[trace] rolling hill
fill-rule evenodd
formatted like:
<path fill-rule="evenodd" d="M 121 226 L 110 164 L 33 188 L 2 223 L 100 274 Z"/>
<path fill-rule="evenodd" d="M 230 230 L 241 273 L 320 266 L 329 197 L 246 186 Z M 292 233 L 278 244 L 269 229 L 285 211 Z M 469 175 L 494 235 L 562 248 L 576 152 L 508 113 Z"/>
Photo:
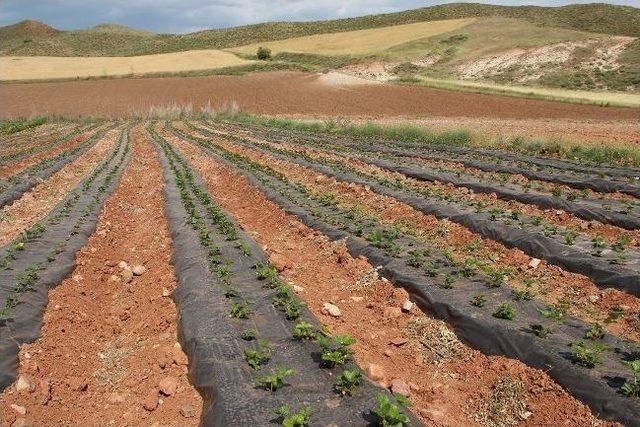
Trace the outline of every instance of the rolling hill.
<path fill-rule="evenodd" d="M 119 26 L 116 32 L 113 26 L 99 26 L 85 30 L 61 31 L 35 21 L 27 21 L 0 28 L 0 55 L 7 56 L 129 56 L 171 52 L 198 49 L 222 49 L 263 42 L 320 34 L 360 30 L 429 21 L 479 17 L 499 17 L 517 19 L 541 26 L 636 37 L 640 36 L 640 8 L 602 4 L 573 5 L 560 7 L 541 7 L 527 6 L 515 7 L 468 3 L 453 3 L 400 12 L 343 19 L 308 22 L 276 22 L 221 29 L 216 29 L 181 35 L 150 33 Z"/>

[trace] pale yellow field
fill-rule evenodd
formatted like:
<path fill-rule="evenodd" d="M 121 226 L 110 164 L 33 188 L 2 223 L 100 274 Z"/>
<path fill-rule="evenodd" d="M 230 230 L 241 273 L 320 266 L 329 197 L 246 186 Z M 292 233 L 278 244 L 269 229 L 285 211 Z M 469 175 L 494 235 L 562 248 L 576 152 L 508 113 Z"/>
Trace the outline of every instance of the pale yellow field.
<path fill-rule="evenodd" d="M 231 51 L 254 55 L 259 46 L 268 47 L 274 53 L 283 52 L 320 54 L 325 55 L 358 55 L 379 52 L 404 43 L 456 30 L 474 22 L 474 18 L 468 19 L 458 19 L 424 22 L 363 30 L 313 35 L 277 41 L 251 44 L 231 49 Z"/>
<path fill-rule="evenodd" d="M 453 80 L 435 79 L 424 77 L 419 77 L 422 84 L 430 87 L 454 90 L 459 90 L 480 93 L 498 94 L 519 96 L 533 98 L 585 104 L 605 105 L 636 108 L 640 106 L 640 95 L 621 92 L 612 92 L 590 91 L 574 90 L 555 88 L 543 88 L 519 86 L 505 85 L 483 82 L 475 82 L 459 80 Z"/>
<path fill-rule="evenodd" d="M 127 57 L 0 57 L 0 80 L 30 80 L 59 79 L 137 75 L 153 73 L 167 73 L 211 69 L 248 64 L 254 61 L 242 59 L 231 53 L 219 50 L 195 50 L 189 51 L 163 54 Z"/>

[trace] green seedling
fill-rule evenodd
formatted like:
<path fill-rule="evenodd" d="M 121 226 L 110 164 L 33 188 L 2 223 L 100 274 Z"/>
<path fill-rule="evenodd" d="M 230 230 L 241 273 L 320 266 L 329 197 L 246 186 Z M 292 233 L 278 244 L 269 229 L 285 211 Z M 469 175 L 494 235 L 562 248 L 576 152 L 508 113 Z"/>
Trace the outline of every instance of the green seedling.
<path fill-rule="evenodd" d="M 393 403 L 387 395 L 381 393 L 377 395 L 377 405 L 375 409 L 371 411 L 376 419 L 376 425 L 384 427 L 401 427 L 409 425 L 409 419 L 400 409 L 397 404 Z"/>
<path fill-rule="evenodd" d="M 334 390 L 339 393 L 343 395 L 353 395 L 360 383 L 362 375 L 358 369 L 347 369 L 342 372 L 338 377 L 334 385 Z"/>
<path fill-rule="evenodd" d="M 373 246 L 384 250 L 391 255 L 396 255 L 400 253 L 400 248 L 395 240 L 399 237 L 399 233 L 395 231 L 383 230 L 377 230 L 370 233 L 366 238 Z"/>
<path fill-rule="evenodd" d="M 317 340 L 318 343 L 322 349 L 321 359 L 324 367 L 332 368 L 337 365 L 342 365 L 348 361 L 351 360 L 353 352 L 350 348 L 351 345 L 355 344 L 356 340 L 348 335 L 335 335 L 331 340 L 327 337 L 323 335 L 318 335 Z"/>
<path fill-rule="evenodd" d="M 485 306 L 487 300 L 486 299 L 483 295 L 478 294 L 473 297 L 470 302 L 473 306 L 480 307 L 480 308 Z"/>
<path fill-rule="evenodd" d="M 624 314 L 624 309 L 618 306 L 616 306 L 609 311 L 608 316 L 604 321 L 605 324 L 609 324 L 617 322 Z"/>
<path fill-rule="evenodd" d="M 563 323 L 566 315 L 566 308 L 560 304 L 556 305 L 552 304 L 548 304 L 546 309 L 542 310 L 538 310 L 541 316 L 545 318 L 549 319 L 557 323 Z"/>
<path fill-rule="evenodd" d="M 632 397 L 640 397 L 640 358 L 632 361 L 623 361 L 628 366 L 632 373 L 633 377 L 631 380 L 626 380 L 621 388 L 621 392 L 627 396 Z"/>
<path fill-rule="evenodd" d="M 244 353 L 245 355 L 245 359 L 252 368 L 256 370 L 260 368 L 260 366 L 268 362 L 270 359 L 273 351 L 271 346 L 267 340 L 261 338 L 256 344 L 253 348 L 245 349 Z"/>
<path fill-rule="evenodd" d="M 264 286 L 271 289 L 275 289 L 281 282 L 277 271 L 271 264 L 267 263 L 259 263 L 254 266 L 256 270 L 256 274 L 259 280 L 265 280 L 265 284 Z"/>
<path fill-rule="evenodd" d="M 260 377 L 256 379 L 256 386 L 263 389 L 273 392 L 285 385 L 284 380 L 288 377 L 294 375 L 295 370 L 282 367 L 278 367 L 273 374 Z"/>
<path fill-rule="evenodd" d="M 296 324 L 293 331 L 293 335 L 295 339 L 302 340 L 315 340 L 317 336 L 317 332 L 315 328 L 311 323 L 305 321 L 301 321 Z"/>
<path fill-rule="evenodd" d="M 232 302 L 231 307 L 230 316 L 235 318 L 242 319 L 248 319 L 251 313 L 250 308 L 250 303 L 247 301 L 242 301 L 240 302 Z"/>
<path fill-rule="evenodd" d="M 570 246 L 574 245 L 576 240 L 579 235 L 578 231 L 572 230 L 567 230 L 565 233 L 565 243 Z"/>
<path fill-rule="evenodd" d="M 531 332 L 535 335 L 541 338 L 546 338 L 550 333 L 551 335 L 551 330 L 547 327 L 543 325 L 539 324 L 531 324 L 530 327 Z"/>
<path fill-rule="evenodd" d="M 631 239 L 629 235 L 623 234 L 619 236 L 617 241 L 611 247 L 615 252 L 619 253 L 623 252 L 631 241 Z"/>
<path fill-rule="evenodd" d="M 449 275 L 449 274 L 445 276 L 443 282 L 440 286 L 444 289 L 449 289 L 453 288 L 453 284 L 456 282 L 456 278 L 452 275 Z"/>
<path fill-rule="evenodd" d="M 248 330 L 244 330 L 241 334 L 241 339 L 245 340 L 246 341 L 251 341 L 256 339 L 257 337 L 257 333 L 255 330 L 251 329 L 246 329 Z"/>
<path fill-rule="evenodd" d="M 598 323 L 592 323 L 587 329 L 585 333 L 585 338 L 587 339 L 594 340 L 598 340 L 604 338 L 605 334 L 604 328 Z"/>
<path fill-rule="evenodd" d="M 408 253 L 407 265 L 417 268 L 421 268 L 424 266 L 426 257 L 429 256 L 429 251 L 426 249 L 422 250 L 413 250 Z"/>
<path fill-rule="evenodd" d="M 282 427 L 305 427 L 309 425 L 310 419 L 312 414 L 310 408 L 306 407 L 295 413 L 291 413 L 290 409 L 288 405 L 284 405 L 274 411 L 276 415 L 280 417 Z"/>
<path fill-rule="evenodd" d="M 526 289 L 522 290 L 513 290 L 512 293 L 514 300 L 519 301 L 527 301 L 531 300 L 535 297 L 535 293 L 530 289 Z"/>
<path fill-rule="evenodd" d="M 512 320 L 517 316 L 513 307 L 507 303 L 504 303 L 499 306 L 493 314 L 494 317 L 507 320 Z"/>
<path fill-rule="evenodd" d="M 586 368 L 593 368 L 601 362 L 601 354 L 609 348 L 605 345 L 597 342 L 589 345 L 581 341 L 576 343 L 571 343 L 572 352 L 572 356 L 575 363 Z"/>

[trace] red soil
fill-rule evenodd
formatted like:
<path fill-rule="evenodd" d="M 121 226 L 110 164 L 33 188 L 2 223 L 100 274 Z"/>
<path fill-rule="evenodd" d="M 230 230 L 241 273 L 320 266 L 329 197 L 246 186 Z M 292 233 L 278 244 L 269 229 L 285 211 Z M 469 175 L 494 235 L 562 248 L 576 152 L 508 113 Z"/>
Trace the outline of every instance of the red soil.
<path fill-rule="evenodd" d="M 318 75 L 298 72 L 275 72 L 230 76 L 186 77 L 128 79 L 0 85 L 0 96 L 3 100 L 0 117 L 7 118 L 25 116 L 35 113 L 71 116 L 92 115 L 129 115 L 133 113 L 146 113 L 152 105 L 183 104 L 191 103 L 196 109 L 210 102 L 213 107 L 235 101 L 250 112 L 266 114 L 343 116 L 348 117 L 471 117 L 515 119 L 637 120 L 637 111 L 630 108 L 599 107 L 434 89 L 424 87 L 383 84 L 345 87 L 327 85 L 318 81 Z"/>
<path fill-rule="evenodd" d="M 49 293 L 50 301 L 45 313 L 41 339 L 32 344 L 22 346 L 20 353 L 20 376 L 26 376 L 33 385 L 33 391 L 26 390 L 18 392 L 14 386 L 7 389 L 0 398 L 3 425 L 9 425 L 19 417 L 36 425 L 113 426 L 147 425 L 178 426 L 198 426 L 202 402 L 199 395 L 187 380 L 187 359 L 177 344 L 177 312 L 171 299 L 166 296 L 177 284 L 170 262 L 171 241 L 164 212 L 162 174 L 156 151 L 139 130 L 133 134 L 132 159 L 114 195 L 109 198 L 99 221 L 97 230 L 77 256 L 77 265 L 71 276 Z M 147 271 L 127 284 L 121 277 L 121 270 L 116 264 L 123 260 L 132 266 L 143 265 Z M 26 410 L 26 415 L 20 416 L 13 404 Z"/>
<path fill-rule="evenodd" d="M 434 354 L 425 349 L 407 330 L 411 322 L 426 322 L 432 328 L 438 323 L 414 307 L 409 313 L 401 313 L 399 308 L 407 297 L 405 290 L 394 288 L 391 283 L 372 274 L 372 267 L 365 259 L 349 257 L 344 245 L 335 244 L 285 213 L 237 173 L 206 156 L 199 148 L 174 138 L 169 138 L 202 176 L 213 198 L 265 247 L 273 264 L 277 267 L 284 279 L 299 286 L 298 293 L 314 314 L 334 333 L 347 333 L 356 338 L 355 357 L 361 367 L 366 368 L 373 364 L 380 366 L 384 375 L 376 380 L 385 387 L 394 379 L 402 379 L 411 385 L 412 410 L 428 426 L 478 425 L 475 416 L 489 400 L 499 381 L 506 378 L 524 384 L 523 399 L 525 410 L 514 416 L 522 426 L 554 425 L 582 426 L 597 423 L 587 408 L 571 397 L 541 371 L 529 368 L 520 362 L 500 357 L 487 357 L 460 344 L 458 354 L 435 362 L 428 358 Z M 323 314 L 322 307 L 328 300 L 342 307 L 342 316 L 336 318 Z M 407 340 L 407 344 L 396 346 L 389 342 L 396 341 Z M 506 409 L 506 416 L 515 415 Z"/>

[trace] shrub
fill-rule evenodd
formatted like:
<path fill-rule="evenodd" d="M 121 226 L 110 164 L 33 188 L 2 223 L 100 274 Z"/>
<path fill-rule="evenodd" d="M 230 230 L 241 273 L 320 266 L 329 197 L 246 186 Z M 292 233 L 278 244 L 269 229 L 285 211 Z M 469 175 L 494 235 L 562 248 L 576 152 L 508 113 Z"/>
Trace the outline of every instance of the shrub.
<path fill-rule="evenodd" d="M 271 51 L 269 48 L 263 47 L 259 47 L 256 54 L 257 59 L 262 60 L 267 60 L 271 59 Z"/>

